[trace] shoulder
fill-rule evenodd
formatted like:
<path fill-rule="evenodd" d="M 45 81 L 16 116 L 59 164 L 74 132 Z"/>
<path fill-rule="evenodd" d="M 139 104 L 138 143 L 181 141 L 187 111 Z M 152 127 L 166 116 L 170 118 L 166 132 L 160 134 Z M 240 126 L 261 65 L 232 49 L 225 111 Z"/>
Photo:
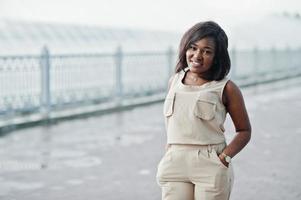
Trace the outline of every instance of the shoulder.
<path fill-rule="evenodd" d="M 174 83 L 179 76 L 181 72 L 177 72 L 179 73 L 172 74 L 170 78 L 169 77 L 168 86 L 168 91 L 170 88 L 173 84 L 173 81 Z"/>
<path fill-rule="evenodd" d="M 243 99 L 242 94 L 240 89 L 232 80 L 228 80 L 225 85 L 223 93 L 223 103 L 226 105 L 230 103 L 232 103 L 236 101 L 241 101 Z"/>
<path fill-rule="evenodd" d="M 232 92 L 236 92 L 241 90 L 239 88 L 232 80 L 228 79 L 225 85 L 225 89 L 226 93 L 227 91 Z"/>
<path fill-rule="evenodd" d="M 170 89 L 176 74 L 172 74 L 174 75 L 170 75 L 172 76 L 169 78 L 167 91 L 171 90 Z"/>
<path fill-rule="evenodd" d="M 168 84 L 169 88 L 171 84 L 172 83 L 174 78 L 176 74 L 174 74 L 172 75 L 171 76 L 169 79 Z"/>

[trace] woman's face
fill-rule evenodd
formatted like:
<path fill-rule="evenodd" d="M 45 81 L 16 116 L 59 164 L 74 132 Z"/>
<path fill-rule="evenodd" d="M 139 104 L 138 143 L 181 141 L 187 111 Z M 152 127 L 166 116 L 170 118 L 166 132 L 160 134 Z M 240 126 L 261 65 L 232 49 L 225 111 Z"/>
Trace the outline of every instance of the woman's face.
<path fill-rule="evenodd" d="M 200 75 L 208 71 L 210 68 L 212 66 L 215 54 L 215 43 L 213 38 L 209 37 L 204 37 L 206 38 L 201 39 L 194 43 L 192 43 L 186 52 L 186 59 L 187 65 L 188 65 L 191 72 L 196 73 Z"/>

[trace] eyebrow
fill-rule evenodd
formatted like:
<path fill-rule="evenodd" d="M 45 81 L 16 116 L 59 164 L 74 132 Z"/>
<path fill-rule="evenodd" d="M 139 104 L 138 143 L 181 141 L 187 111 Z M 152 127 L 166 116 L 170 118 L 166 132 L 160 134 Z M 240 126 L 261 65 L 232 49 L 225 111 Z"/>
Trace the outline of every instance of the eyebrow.
<path fill-rule="evenodd" d="M 216 48 L 209 46 L 205 46 L 204 49 L 208 49 L 213 50 Z M 197 44 L 193 43 L 190 45 L 197 47 L 198 47 Z"/>

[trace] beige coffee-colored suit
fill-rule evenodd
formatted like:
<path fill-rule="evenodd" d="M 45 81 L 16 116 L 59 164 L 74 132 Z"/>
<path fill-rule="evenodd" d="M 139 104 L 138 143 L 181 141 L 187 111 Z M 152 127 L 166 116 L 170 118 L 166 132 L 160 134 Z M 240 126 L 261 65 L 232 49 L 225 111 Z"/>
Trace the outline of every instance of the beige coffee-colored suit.
<path fill-rule="evenodd" d="M 183 80 L 188 69 L 186 69 L 176 74 L 174 77 L 164 103 L 164 112 L 167 137 L 167 142 L 170 146 L 161 160 L 158 166 L 157 175 L 157 180 L 162 189 L 162 200 L 225 200 L 229 199 L 230 194 L 233 182 L 233 171 L 231 163 L 228 168 L 221 162 L 218 156 L 226 146 L 226 142 L 224 134 L 224 123 L 226 116 L 226 109 L 222 102 L 222 96 L 223 90 L 229 78 L 218 81 L 211 81 L 199 86 L 184 85 Z"/>

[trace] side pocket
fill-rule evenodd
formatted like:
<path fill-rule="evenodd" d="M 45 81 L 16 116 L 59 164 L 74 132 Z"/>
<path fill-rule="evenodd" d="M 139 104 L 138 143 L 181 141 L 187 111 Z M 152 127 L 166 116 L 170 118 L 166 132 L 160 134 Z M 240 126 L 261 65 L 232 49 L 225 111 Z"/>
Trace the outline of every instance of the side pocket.
<path fill-rule="evenodd" d="M 229 167 L 225 166 L 222 162 L 218 156 L 217 151 L 214 149 L 212 149 L 211 155 L 213 156 L 213 160 L 214 158 L 218 163 L 219 164 L 224 168 L 229 169 Z"/>
<path fill-rule="evenodd" d="M 167 159 L 169 161 L 170 160 L 170 156 L 168 155 L 169 153 L 170 152 L 166 151 L 163 156 L 162 156 L 160 161 L 158 165 L 159 168 L 160 164 L 161 166 L 163 162 Z M 168 156 L 169 156 L 169 157 L 168 158 Z"/>
<path fill-rule="evenodd" d="M 165 99 L 163 108 L 163 112 L 166 118 L 167 117 L 168 117 L 172 115 L 174 110 L 174 109 L 175 93 L 171 93 L 170 95 L 169 93 Z"/>
<path fill-rule="evenodd" d="M 170 163 L 172 159 L 171 154 L 171 150 L 169 150 L 166 152 L 165 153 L 161 159 L 157 167 L 157 172 L 158 170 L 157 174 L 162 174 L 162 170 L 164 171 L 165 168 L 170 165 Z"/>
<path fill-rule="evenodd" d="M 212 120 L 214 118 L 216 110 L 216 104 L 217 103 L 206 100 L 198 99 L 195 106 L 194 112 L 195 116 L 204 120 Z"/>

